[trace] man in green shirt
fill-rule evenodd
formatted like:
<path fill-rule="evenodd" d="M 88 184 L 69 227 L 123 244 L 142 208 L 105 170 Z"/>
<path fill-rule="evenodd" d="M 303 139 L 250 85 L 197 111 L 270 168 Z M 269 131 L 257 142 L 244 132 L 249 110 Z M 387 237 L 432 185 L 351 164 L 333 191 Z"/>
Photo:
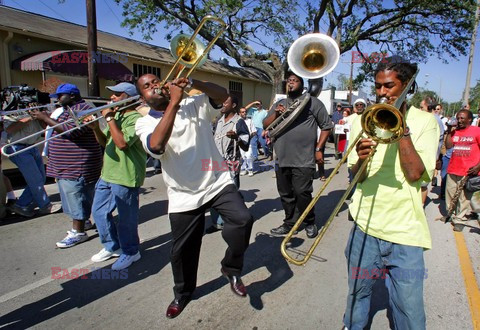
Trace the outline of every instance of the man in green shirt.
<path fill-rule="evenodd" d="M 377 279 L 384 278 L 388 291 L 396 329 L 425 329 L 425 314 L 423 300 L 423 281 L 428 275 L 424 265 L 423 250 L 431 248 L 431 239 L 421 199 L 421 181 L 430 181 L 435 167 L 437 146 L 439 141 L 439 128 L 435 118 L 430 114 L 413 107 L 408 108 L 404 101 L 399 109 L 403 115 L 407 128 L 399 141 L 389 144 L 378 144 L 370 138 L 363 138 L 356 144 L 356 151 L 349 155 L 348 164 L 355 176 L 372 151 L 372 147 L 377 145 L 376 150 L 365 170 L 361 174 L 349 209 L 355 223 L 350 235 L 345 253 L 349 272 L 347 304 L 343 322 L 347 329 L 363 329 L 368 321 L 373 285 Z M 417 65 L 404 62 L 400 57 L 391 57 L 378 65 L 374 75 L 377 99 L 386 98 L 388 104 L 393 104 L 400 95 L 417 70 Z M 354 140 L 361 131 L 361 120 L 355 120 L 352 126 L 350 138 Z"/>
<path fill-rule="evenodd" d="M 135 125 L 137 120 L 142 117 L 133 106 L 126 105 L 126 109 L 118 111 L 107 109 L 102 112 L 108 126 L 103 132 L 96 121 L 93 128 L 97 140 L 105 149 L 103 166 L 101 176 L 96 186 L 92 210 L 92 214 L 99 233 L 100 240 L 104 248 L 90 259 L 95 262 L 101 262 L 113 257 L 120 257 L 112 266 L 112 270 L 120 270 L 128 267 L 134 262 L 140 260 L 138 229 L 139 189 L 144 182 L 146 167 L 146 154 L 140 141 L 135 132 Z M 138 95 L 134 85 L 126 82 L 106 88 L 115 93 L 111 97 L 112 102 L 117 102 Z M 112 214 L 116 208 L 119 212 L 116 220 Z"/>

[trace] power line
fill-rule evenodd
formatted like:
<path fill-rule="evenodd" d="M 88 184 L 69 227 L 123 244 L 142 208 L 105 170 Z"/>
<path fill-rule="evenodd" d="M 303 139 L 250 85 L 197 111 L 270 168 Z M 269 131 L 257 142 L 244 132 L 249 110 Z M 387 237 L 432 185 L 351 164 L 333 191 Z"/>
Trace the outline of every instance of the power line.
<path fill-rule="evenodd" d="M 62 18 L 66 21 L 68 21 L 68 19 L 66 18 L 61 14 L 46 4 L 41 0 L 38 1 L 41 3 L 52 11 L 56 14 Z"/>
<path fill-rule="evenodd" d="M 26 11 L 30 11 L 29 10 L 19 3 L 17 1 L 13 0 L 11 1 L 13 2 L 18 5 L 18 6 L 22 8 Z"/>
<path fill-rule="evenodd" d="M 121 21 L 116 14 L 109 5 L 107 1 L 105 0 L 103 0 L 104 2 L 111 12 L 115 17 L 121 26 Z"/>

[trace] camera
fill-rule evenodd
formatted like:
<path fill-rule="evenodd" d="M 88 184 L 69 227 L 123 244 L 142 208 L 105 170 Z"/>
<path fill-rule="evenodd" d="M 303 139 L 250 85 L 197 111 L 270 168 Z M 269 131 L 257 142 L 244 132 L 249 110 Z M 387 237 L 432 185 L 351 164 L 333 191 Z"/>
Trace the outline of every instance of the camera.
<path fill-rule="evenodd" d="M 9 86 L 4 88 L 0 93 L 0 102 L 2 111 L 6 111 L 18 109 L 25 108 L 31 103 L 46 104 L 50 103 L 49 93 L 42 92 L 37 89 L 24 84 L 19 86 Z"/>

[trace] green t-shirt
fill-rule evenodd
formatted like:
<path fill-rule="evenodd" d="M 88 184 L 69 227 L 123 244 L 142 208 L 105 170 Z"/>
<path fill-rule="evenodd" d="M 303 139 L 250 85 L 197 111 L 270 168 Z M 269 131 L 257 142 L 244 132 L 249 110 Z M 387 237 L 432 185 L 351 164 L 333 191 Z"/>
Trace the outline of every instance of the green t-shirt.
<path fill-rule="evenodd" d="M 425 171 L 421 179 L 411 184 L 407 181 L 401 167 L 398 149 L 399 142 L 388 144 L 378 144 L 376 151 L 367 167 L 368 175 L 364 182 L 358 183 L 349 208 L 350 212 L 356 223 L 362 231 L 370 235 L 393 243 L 426 248 L 431 248 L 431 239 L 428 226 L 423 208 L 420 189 L 422 181 L 429 182 L 434 172 L 439 136 L 439 126 L 434 116 L 430 113 L 411 107 L 406 114 L 406 124 L 410 129 L 412 142 L 425 167 Z M 361 120 L 354 120 L 351 130 L 350 138 L 352 142 L 361 130 Z M 348 166 L 352 167 L 358 160 L 358 156 L 354 149 L 348 157 Z"/>
<path fill-rule="evenodd" d="M 128 149 L 120 150 L 115 144 L 110 133 L 109 126 L 104 130 L 107 140 L 105 149 L 103 166 L 101 176 L 104 181 L 129 187 L 140 187 L 144 182 L 146 170 L 146 155 L 141 142 L 135 132 L 135 124 L 138 119 L 142 117 L 136 110 L 124 113 L 116 112 L 115 119 L 117 125 L 121 130 L 128 145 Z"/>

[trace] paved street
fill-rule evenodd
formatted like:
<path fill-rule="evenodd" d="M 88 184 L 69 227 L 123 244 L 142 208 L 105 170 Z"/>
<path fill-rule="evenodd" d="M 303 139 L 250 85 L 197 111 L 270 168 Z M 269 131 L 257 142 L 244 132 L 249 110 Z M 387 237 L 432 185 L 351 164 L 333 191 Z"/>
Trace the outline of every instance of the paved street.
<path fill-rule="evenodd" d="M 89 258 L 101 249 L 98 236 L 94 231 L 89 231 L 90 241 L 69 249 L 55 249 L 55 242 L 63 238 L 71 225 L 66 216 L 58 214 L 31 219 L 17 218 L 0 222 L 0 248 L 2 257 L 0 295 L 0 328 L 38 328 L 169 329 L 340 329 L 346 300 L 347 270 L 343 252 L 352 222 L 347 221 L 346 205 L 333 222 L 309 263 L 304 267 L 298 267 L 287 263 L 280 253 L 281 238 L 269 236 L 270 229 L 281 224 L 283 214 L 272 171 L 263 171 L 252 177 L 241 176 L 241 191 L 249 208 L 255 219 L 250 246 L 247 252 L 243 279 L 249 294 L 245 299 L 235 296 L 220 273 L 220 263 L 226 247 L 220 232 L 204 235 L 197 287 L 193 300 L 178 318 L 169 321 L 164 315 L 167 307 L 173 297 L 173 281 L 169 263 L 170 233 L 167 215 L 167 196 L 161 175 L 153 175 L 150 167 L 140 200 L 141 206 L 139 229 L 142 259 L 128 269 L 127 278 L 109 279 L 112 260 L 94 265 Z M 425 282 L 425 298 L 428 329 L 474 329 L 471 307 L 475 307 L 475 298 L 469 298 L 467 291 L 478 294 L 478 286 L 473 280 L 480 284 L 480 230 L 477 222 L 469 222 L 472 226 L 455 235 L 451 226 L 434 220 L 440 216 L 437 197 L 440 187 L 435 187 L 430 194 L 426 211 L 433 241 L 433 249 L 425 252 L 427 275 Z M 317 225 L 324 223 L 346 187 L 347 175 L 344 165 L 316 207 Z M 371 311 L 372 320 L 370 325 L 373 330 L 391 328 L 387 293 L 383 282 L 379 281 L 376 286 Z M 87 274 L 87 279 L 52 279 L 52 267 L 71 270 L 98 267 L 106 271 Z M 465 279 L 460 260 L 465 255 L 461 247 L 463 240 L 475 273 L 474 277 Z M 305 251 L 305 243 L 311 243 L 303 231 L 292 241 L 295 251 Z M 47 189 L 54 201 L 60 201 L 56 184 L 49 184 Z M 329 144 L 327 169 L 333 168 L 334 162 Z M 316 179 L 315 190 L 323 183 Z M 207 216 L 206 227 L 211 225 Z M 93 279 L 94 275 L 104 279 Z"/>

